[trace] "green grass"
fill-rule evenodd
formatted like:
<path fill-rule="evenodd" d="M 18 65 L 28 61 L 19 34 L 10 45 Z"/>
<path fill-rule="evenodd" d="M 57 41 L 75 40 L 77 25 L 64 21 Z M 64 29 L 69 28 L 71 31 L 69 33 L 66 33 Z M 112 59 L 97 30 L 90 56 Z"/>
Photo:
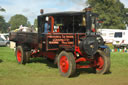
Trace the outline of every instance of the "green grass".
<path fill-rule="evenodd" d="M 53 63 L 47 61 L 47 60 L 40 58 L 38 58 L 32 59 L 32 62 L 25 65 L 18 65 L 15 56 L 14 51 L 10 49 L 7 47 L 0 47 L 0 85 L 81 85 L 85 84 L 86 85 L 128 85 L 128 53 L 118 52 L 112 52 L 111 55 L 111 72 L 110 74 L 100 75 L 88 72 L 86 71 L 88 70 L 81 70 L 79 75 L 75 77 L 71 78 L 67 78 L 61 77 L 57 68 L 56 69 L 54 64 L 53 66 Z"/>

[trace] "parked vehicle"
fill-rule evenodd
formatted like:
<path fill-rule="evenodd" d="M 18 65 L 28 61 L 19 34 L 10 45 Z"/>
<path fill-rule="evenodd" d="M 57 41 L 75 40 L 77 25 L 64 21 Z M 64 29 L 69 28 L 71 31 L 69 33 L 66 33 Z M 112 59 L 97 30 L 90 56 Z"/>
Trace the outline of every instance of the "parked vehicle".
<path fill-rule="evenodd" d="M 92 32 L 91 27 L 92 23 L 96 30 L 97 18 L 97 14 L 92 13 L 89 8 L 88 10 L 87 8 L 86 12 L 69 12 L 53 13 L 43 14 L 39 16 L 38 17 L 38 33 L 22 32 L 11 32 L 9 38 L 10 36 L 10 40 L 16 42 L 16 58 L 19 64 L 24 64 L 28 62 L 30 58 L 37 57 L 41 57 L 45 56 L 49 59 L 54 60 L 54 63 L 58 66 L 60 74 L 65 77 L 70 77 L 74 75 L 76 71 L 76 69 L 85 68 L 93 68 L 96 73 L 101 74 L 107 73 L 109 71 L 110 67 L 110 52 L 108 46 L 105 45 L 102 37 L 96 32 Z M 81 65 L 81 61 L 82 62 L 86 63 L 86 65 Z M 89 63 L 87 65 L 86 61 L 87 62 Z"/>
<path fill-rule="evenodd" d="M 120 30 L 119 32 L 115 32 L 114 36 L 114 40 L 113 44 L 115 48 L 128 48 L 128 30 Z"/>
<path fill-rule="evenodd" d="M 9 46 L 9 41 L 8 40 L 4 40 L 4 39 L 0 37 L 0 46 Z"/>
<path fill-rule="evenodd" d="M 4 39 L 5 40 L 9 40 L 9 33 L 3 33 L 5 34 L 0 34 L 0 37 Z"/>
<path fill-rule="evenodd" d="M 102 37 L 103 37 L 103 38 L 106 44 L 107 43 L 113 43 L 115 37 L 114 36 L 115 32 L 119 32 L 121 30 L 119 29 L 98 29 L 98 32 L 100 32 Z"/>

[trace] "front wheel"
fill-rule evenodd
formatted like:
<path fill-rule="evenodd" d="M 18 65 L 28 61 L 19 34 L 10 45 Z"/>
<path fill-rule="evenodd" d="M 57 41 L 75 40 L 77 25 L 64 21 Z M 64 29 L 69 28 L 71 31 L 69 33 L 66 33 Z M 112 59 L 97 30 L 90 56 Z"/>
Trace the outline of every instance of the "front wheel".
<path fill-rule="evenodd" d="M 73 76 L 76 70 L 76 65 L 74 57 L 72 53 L 69 53 L 65 51 L 62 51 L 58 56 L 58 62 L 57 62 L 60 74 L 65 77 L 69 77 Z"/>
<path fill-rule="evenodd" d="M 99 50 L 98 51 L 95 58 L 95 63 L 93 63 L 97 66 L 95 66 L 95 70 L 97 74 L 103 74 L 107 73 L 110 69 L 110 57 L 106 55 L 103 51 Z"/>

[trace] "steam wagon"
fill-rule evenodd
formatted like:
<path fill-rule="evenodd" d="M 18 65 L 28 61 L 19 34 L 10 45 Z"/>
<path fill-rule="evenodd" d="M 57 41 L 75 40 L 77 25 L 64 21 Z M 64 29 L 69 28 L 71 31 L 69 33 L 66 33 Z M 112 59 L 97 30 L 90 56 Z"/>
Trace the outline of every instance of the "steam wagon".
<path fill-rule="evenodd" d="M 87 68 L 93 68 L 95 72 L 99 74 L 103 74 L 107 73 L 110 69 L 110 54 L 109 47 L 105 45 L 105 43 L 103 39 L 100 35 L 100 34 L 96 32 L 98 22 L 97 18 L 97 14 L 90 12 L 92 11 L 88 9 L 84 12 L 69 12 L 51 13 L 43 14 L 38 16 L 38 31 L 37 33 L 27 32 L 10 32 L 10 41 L 12 41 L 16 42 L 16 58 L 18 63 L 21 64 L 26 64 L 29 60 L 30 58 L 37 57 L 44 57 L 44 56 L 51 60 L 54 60 L 54 64 L 57 64 L 60 74 L 65 77 L 70 77 L 74 75 L 76 71 L 76 69 Z M 82 63 L 87 63 L 85 64 L 80 64 Z"/>

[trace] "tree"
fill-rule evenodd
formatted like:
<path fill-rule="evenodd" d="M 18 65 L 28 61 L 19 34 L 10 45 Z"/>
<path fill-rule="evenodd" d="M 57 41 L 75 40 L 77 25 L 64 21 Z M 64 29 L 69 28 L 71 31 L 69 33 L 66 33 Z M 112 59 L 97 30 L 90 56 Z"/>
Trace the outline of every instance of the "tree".
<path fill-rule="evenodd" d="M 8 31 L 9 24 L 5 22 L 4 17 L 0 15 L 0 33 L 4 33 Z M 5 12 L 6 10 L 4 8 L 0 7 L 0 12 Z"/>
<path fill-rule="evenodd" d="M 92 7 L 93 11 L 94 12 L 98 14 L 99 14 L 99 19 L 104 19 L 104 23 L 102 25 L 103 28 L 119 29 L 125 29 L 125 25 L 126 19 L 125 20 L 126 16 L 126 9 L 125 9 L 123 4 L 118 0 L 88 0 L 87 3 Z"/>
<path fill-rule="evenodd" d="M 34 22 L 34 28 L 37 28 L 37 19 L 35 19 Z"/>
<path fill-rule="evenodd" d="M 0 11 L 3 12 L 7 11 L 3 8 L 1 7 L 0 7 Z"/>
<path fill-rule="evenodd" d="M 30 21 L 27 21 L 27 27 L 31 27 L 31 25 Z"/>
<path fill-rule="evenodd" d="M 126 16 L 125 14 L 125 19 L 124 19 L 126 24 L 128 25 L 128 8 L 125 8 L 125 12 Z"/>
<path fill-rule="evenodd" d="M 3 16 L 0 16 L 0 32 L 4 33 L 8 31 L 9 24 L 5 22 L 5 21 Z"/>
<path fill-rule="evenodd" d="M 19 28 L 20 25 L 27 26 L 28 23 L 27 18 L 28 17 L 24 17 L 26 16 L 19 14 L 15 14 L 17 15 L 12 16 L 10 20 L 9 19 L 9 23 L 11 26 L 11 30 L 15 30 L 15 29 Z"/>

